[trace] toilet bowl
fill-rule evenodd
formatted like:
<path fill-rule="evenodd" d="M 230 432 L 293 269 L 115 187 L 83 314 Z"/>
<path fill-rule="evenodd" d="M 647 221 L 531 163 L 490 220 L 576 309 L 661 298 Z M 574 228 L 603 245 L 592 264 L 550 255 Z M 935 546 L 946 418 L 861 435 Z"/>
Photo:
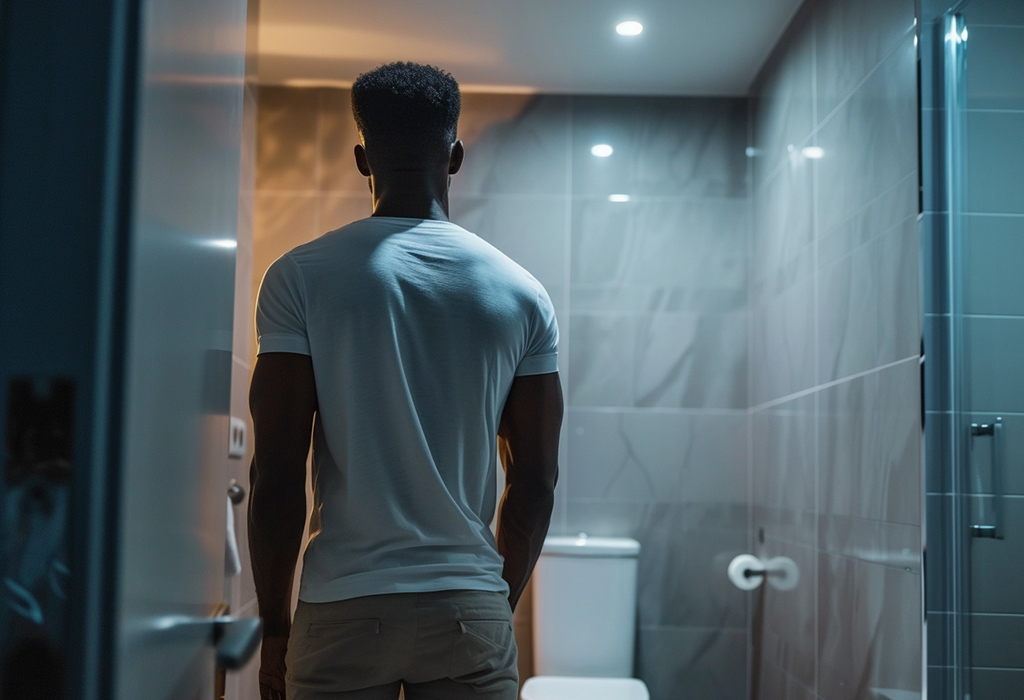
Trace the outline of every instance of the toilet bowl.
<path fill-rule="evenodd" d="M 636 614 L 638 541 L 625 538 L 588 537 L 583 533 L 576 537 L 550 537 L 546 540 L 533 577 L 533 620 L 534 668 L 538 675 L 527 680 L 521 691 L 521 700 L 649 700 L 649 693 L 644 683 L 632 677 Z"/>
<path fill-rule="evenodd" d="M 522 700 L 649 700 L 648 689 L 641 680 L 630 678 L 602 678 L 542 676 L 528 679 L 523 686 L 520 696 Z"/>

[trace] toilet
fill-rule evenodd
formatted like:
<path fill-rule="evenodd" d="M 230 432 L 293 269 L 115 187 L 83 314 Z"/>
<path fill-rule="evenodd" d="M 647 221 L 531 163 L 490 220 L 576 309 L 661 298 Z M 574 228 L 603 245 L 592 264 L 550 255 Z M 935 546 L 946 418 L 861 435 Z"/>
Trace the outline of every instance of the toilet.
<path fill-rule="evenodd" d="M 521 700 L 650 700 L 645 683 L 632 677 L 633 669 L 637 590 L 637 560 L 641 545 L 633 539 L 592 537 L 582 534 L 577 537 L 548 537 L 533 575 L 533 631 L 535 676 L 527 680 L 521 691 Z"/>

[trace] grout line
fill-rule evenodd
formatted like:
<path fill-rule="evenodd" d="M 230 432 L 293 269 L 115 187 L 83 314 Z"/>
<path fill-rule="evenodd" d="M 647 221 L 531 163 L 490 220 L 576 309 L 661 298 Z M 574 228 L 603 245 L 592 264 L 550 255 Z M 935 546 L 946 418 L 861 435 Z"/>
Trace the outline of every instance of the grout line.
<path fill-rule="evenodd" d="M 762 403 L 752 408 L 753 412 L 761 411 L 800 398 L 811 395 L 817 392 L 838 386 L 842 384 L 910 362 L 919 363 L 921 357 L 916 354 L 911 356 L 850 375 L 799 391 L 783 397 Z"/>
<path fill-rule="evenodd" d="M 819 554 L 821 549 L 820 486 L 820 443 L 819 428 L 820 392 L 815 392 L 812 419 L 813 440 L 814 536 L 813 567 L 814 572 L 813 591 L 814 648 L 813 679 L 815 695 L 819 692 L 820 678 L 820 642 L 819 597 L 821 558 Z M 814 354 L 813 358 L 815 382 L 819 382 L 820 365 L 819 290 L 820 274 L 819 267 L 820 261 L 818 203 L 817 193 L 819 168 L 816 161 L 811 164 L 812 208 L 813 263 Z M 818 27 L 816 7 L 810 21 L 811 41 L 811 82 L 812 110 L 814 130 L 811 136 L 813 144 L 817 145 L 818 122 L 817 59 Z"/>
<path fill-rule="evenodd" d="M 604 405 L 577 405 L 566 402 L 566 409 L 573 412 L 588 413 L 629 413 L 650 415 L 654 414 L 675 415 L 742 417 L 748 415 L 750 409 L 740 408 L 703 408 L 681 407 L 647 407 Z"/>
<path fill-rule="evenodd" d="M 746 158 L 748 224 L 747 228 L 745 280 L 746 284 L 746 320 L 747 336 L 746 345 L 747 390 L 746 431 L 747 453 L 746 457 L 747 505 L 747 524 L 748 552 L 757 552 L 757 545 L 755 532 L 753 474 L 753 417 L 749 408 L 754 395 L 754 375 L 752 346 L 754 329 L 752 294 L 754 287 L 753 283 L 755 220 L 754 197 L 754 177 L 753 158 Z M 753 620 L 754 610 L 748 596 L 745 598 L 746 633 L 746 678 L 749 695 L 753 690 L 751 686 L 755 649 L 753 635 Z M 747 146 L 756 148 L 753 124 L 753 99 L 747 98 Z"/>
<path fill-rule="evenodd" d="M 316 129 L 314 145 L 314 187 L 315 197 L 313 209 L 313 230 L 310 241 L 321 235 L 321 204 L 320 200 L 321 164 L 322 140 L 321 126 L 323 114 L 323 91 L 318 89 L 316 107 Z"/>
<path fill-rule="evenodd" d="M 564 305 L 566 317 L 565 339 L 563 348 L 559 348 L 560 352 L 565 352 L 567 377 L 565 383 L 568 391 L 572 390 L 569 382 L 571 375 L 570 365 L 571 361 L 569 348 L 571 340 L 569 319 L 572 313 L 571 298 L 572 226 L 573 160 L 573 97 L 566 99 L 566 120 L 565 124 L 566 142 L 565 154 L 566 162 L 565 217 L 565 257 L 563 275 L 563 283 Z M 565 477 L 565 485 L 562 490 L 561 533 L 568 533 L 568 495 L 571 476 L 568 463 L 564 465 Z M 568 424 L 565 420 L 566 430 L 566 462 L 571 461 L 568 440 Z M 565 402 L 569 406 L 569 397 L 565 396 Z"/>

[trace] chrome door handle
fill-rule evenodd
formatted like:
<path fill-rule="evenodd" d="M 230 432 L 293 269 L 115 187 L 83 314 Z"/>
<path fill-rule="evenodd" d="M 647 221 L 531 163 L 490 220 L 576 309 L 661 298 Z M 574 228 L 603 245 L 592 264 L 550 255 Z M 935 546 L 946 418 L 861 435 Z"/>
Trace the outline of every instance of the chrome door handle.
<path fill-rule="evenodd" d="M 257 617 L 236 617 L 218 614 L 210 617 L 200 617 L 181 615 L 169 615 L 139 620 L 129 627 L 128 644 L 145 645 L 158 648 L 165 644 L 175 645 L 200 643 L 214 646 L 217 666 L 229 670 L 239 669 L 249 661 L 261 642 L 262 620 Z"/>
<path fill-rule="evenodd" d="M 991 483 L 993 494 L 993 508 L 994 524 L 973 524 L 970 529 L 972 537 L 999 539 L 1004 539 L 1003 478 L 1003 440 L 1002 436 L 1003 428 L 1001 416 L 993 422 L 985 424 L 972 424 L 970 428 L 970 435 L 973 443 L 974 438 L 992 436 L 991 469 Z"/>
<path fill-rule="evenodd" d="M 217 666 L 228 670 L 235 670 L 241 668 L 249 661 L 261 642 L 262 621 L 259 617 L 247 617 L 239 618 L 227 616 L 223 616 L 214 619 L 213 641 L 216 649 L 216 660 Z"/>

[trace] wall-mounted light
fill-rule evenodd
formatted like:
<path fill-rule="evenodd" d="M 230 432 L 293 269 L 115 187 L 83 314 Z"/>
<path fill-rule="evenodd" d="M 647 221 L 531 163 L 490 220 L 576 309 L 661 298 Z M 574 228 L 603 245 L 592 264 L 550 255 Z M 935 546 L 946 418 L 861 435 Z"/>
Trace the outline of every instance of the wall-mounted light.
<path fill-rule="evenodd" d="M 631 197 L 627 194 L 611 194 L 607 197 L 609 202 L 622 203 L 629 202 Z"/>
<path fill-rule="evenodd" d="M 237 241 L 234 239 L 211 239 L 206 242 L 208 246 L 225 249 L 233 249 L 237 248 Z"/>
<path fill-rule="evenodd" d="M 614 150 L 610 144 L 596 144 L 590 149 L 593 156 L 605 158 L 613 154 Z"/>
<path fill-rule="evenodd" d="M 801 152 L 806 158 L 811 159 L 821 159 L 824 155 L 824 149 L 820 147 L 816 146 L 809 146 L 803 148 Z"/>
<path fill-rule="evenodd" d="M 628 21 L 624 21 L 618 24 L 615 29 L 618 34 L 622 36 L 636 36 L 642 33 L 643 29 L 643 25 L 639 21 L 630 20 Z"/>

